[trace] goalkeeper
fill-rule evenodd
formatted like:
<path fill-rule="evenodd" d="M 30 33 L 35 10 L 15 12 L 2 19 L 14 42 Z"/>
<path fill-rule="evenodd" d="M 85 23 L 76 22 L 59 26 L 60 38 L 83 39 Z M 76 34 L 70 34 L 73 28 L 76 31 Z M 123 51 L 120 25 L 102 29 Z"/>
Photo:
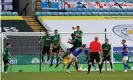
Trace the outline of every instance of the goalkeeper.
<path fill-rule="evenodd" d="M 4 67 L 4 73 L 7 73 L 7 70 L 9 66 L 9 55 L 12 59 L 12 57 L 10 53 L 11 43 L 6 43 L 6 47 L 5 47 L 3 55 Z"/>

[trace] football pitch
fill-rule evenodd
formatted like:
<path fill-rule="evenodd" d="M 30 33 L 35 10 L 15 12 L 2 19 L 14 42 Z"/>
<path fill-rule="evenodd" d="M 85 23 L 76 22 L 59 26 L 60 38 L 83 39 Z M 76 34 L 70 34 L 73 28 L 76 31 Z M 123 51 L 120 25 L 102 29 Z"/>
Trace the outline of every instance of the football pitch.
<path fill-rule="evenodd" d="M 130 72 L 125 73 L 121 71 L 122 72 L 118 71 L 120 72 L 103 72 L 102 76 L 101 74 L 98 73 L 100 72 L 92 72 L 88 75 L 87 76 L 86 72 L 71 72 L 71 74 L 69 74 L 65 72 L 13 72 L 13 73 L 11 72 L 7 74 L 2 73 L 1 78 L 1 80 L 133 80 L 133 72 L 129 71 Z"/>

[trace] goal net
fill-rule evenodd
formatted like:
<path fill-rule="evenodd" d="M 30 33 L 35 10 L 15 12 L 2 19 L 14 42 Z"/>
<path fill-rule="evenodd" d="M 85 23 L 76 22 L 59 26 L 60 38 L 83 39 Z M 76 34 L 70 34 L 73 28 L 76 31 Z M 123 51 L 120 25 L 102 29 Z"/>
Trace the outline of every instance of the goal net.
<path fill-rule="evenodd" d="M 3 52 L 5 45 L 8 42 L 10 42 L 12 45 L 11 53 L 13 57 L 14 58 L 9 60 L 9 61 L 11 65 L 10 66 L 8 70 L 10 72 L 20 72 L 18 71 L 28 72 L 51 71 L 62 71 L 62 65 L 61 63 L 57 69 L 53 68 L 49 68 L 50 59 L 47 63 L 47 56 L 48 55 L 45 55 L 44 60 L 45 60 L 44 63 L 46 63 L 44 66 L 41 66 L 40 61 L 41 61 L 41 57 L 42 47 L 44 47 L 40 44 L 39 43 L 40 38 L 46 34 L 43 32 L 12 32 L 8 33 L 4 32 L 1 36 L 1 40 L 2 48 L 1 52 Z M 109 40 L 109 43 L 112 44 L 111 39 L 112 41 L 112 33 L 89 33 L 85 32 L 83 35 L 83 44 L 87 44 L 88 47 L 89 45 L 89 43 L 94 40 L 94 37 L 97 36 L 99 37 L 99 41 L 103 44 L 106 36 Z M 58 56 L 62 57 L 64 53 L 65 50 L 66 52 L 66 48 L 69 48 L 73 46 L 70 44 L 68 44 L 68 39 L 72 38 L 71 37 L 71 33 L 69 32 L 61 32 L 59 33 L 61 36 L 61 49 L 59 54 L 61 54 Z M 87 57 L 83 54 L 81 54 L 78 59 L 79 63 L 79 68 L 86 71 L 87 67 L 85 60 L 85 57 Z M 56 63 L 56 59 L 54 59 L 54 64 Z M 54 35 L 54 33 L 50 33 L 50 35 Z M 51 45 L 51 50 L 53 46 L 52 47 L 52 42 Z M 60 59 L 60 63 L 62 62 Z M 73 71 L 75 70 L 73 69 L 72 69 Z M 112 57 L 113 59 L 113 56 Z M 3 67 L 2 68 L 3 70 Z"/>

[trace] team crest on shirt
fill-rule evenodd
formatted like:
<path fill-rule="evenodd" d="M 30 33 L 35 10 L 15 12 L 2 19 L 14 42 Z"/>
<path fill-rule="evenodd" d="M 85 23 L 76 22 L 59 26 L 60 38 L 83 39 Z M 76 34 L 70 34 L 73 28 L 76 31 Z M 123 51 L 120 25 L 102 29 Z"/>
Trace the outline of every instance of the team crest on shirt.
<path fill-rule="evenodd" d="M 113 28 L 113 32 L 118 36 L 127 40 L 129 40 L 133 41 L 133 35 L 130 35 L 128 31 L 131 30 L 133 30 L 133 24 L 122 24 L 118 25 Z"/>

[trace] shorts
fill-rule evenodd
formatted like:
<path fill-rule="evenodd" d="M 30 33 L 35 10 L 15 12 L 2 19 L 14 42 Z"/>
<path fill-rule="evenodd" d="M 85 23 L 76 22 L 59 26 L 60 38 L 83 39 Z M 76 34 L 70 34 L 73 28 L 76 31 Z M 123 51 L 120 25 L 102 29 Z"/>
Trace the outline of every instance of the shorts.
<path fill-rule="evenodd" d="M 54 48 L 53 46 L 52 52 L 53 52 L 56 53 L 54 52 L 59 53 L 60 47 L 59 45 L 57 48 Z"/>
<path fill-rule="evenodd" d="M 73 62 L 77 62 L 77 57 L 76 57 L 72 54 L 70 54 L 70 58 L 72 61 Z"/>
<path fill-rule="evenodd" d="M 99 52 L 91 52 L 90 54 L 90 58 L 89 62 L 95 63 L 94 62 L 95 59 L 97 63 L 98 62 L 99 64 L 100 60 Z"/>
<path fill-rule="evenodd" d="M 79 47 L 83 46 L 82 45 L 82 42 L 79 42 Z"/>
<path fill-rule="evenodd" d="M 126 60 L 128 60 L 128 56 L 123 56 L 122 60 L 128 61 Z"/>
<path fill-rule="evenodd" d="M 71 53 L 72 52 L 77 48 L 72 47 L 73 48 L 70 48 Z"/>
<path fill-rule="evenodd" d="M 9 62 L 9 60 L 7 59 L 3 59 L 4 64 L 10 63 Z"/>
<path fill-rule="evenodd" d="M 46 54 L 44 53 L 50 54 L 50 46 L 43 46 L 42 54 Z"/>
<path fill-rule="evenodd" d="M 102 62 L 103 61 L 110 61 L 111 60 L 111 56 L 103 56 Z"/>

